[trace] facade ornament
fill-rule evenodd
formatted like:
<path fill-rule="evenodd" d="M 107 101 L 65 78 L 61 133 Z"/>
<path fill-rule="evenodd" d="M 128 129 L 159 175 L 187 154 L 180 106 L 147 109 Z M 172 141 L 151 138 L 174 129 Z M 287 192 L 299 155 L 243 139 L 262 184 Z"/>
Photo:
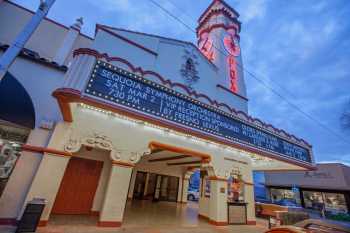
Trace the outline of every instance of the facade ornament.
<path fill-rule="evenodd" d="M 198 62 L 198 57 L 195 53 L 194 49 L 189 47 L 184 49 L 184 54 L 183 56 L 184 62 L 181 67 L 180 72 L 181 76 L 183 77 L 188 88 L 193 89 L 193 84 L 195 84 L 200 78 L 198 75 L 197 67 L 199 63 Z"/>
<path fill-rule="evenodd" d="M 66 144 L 64 146 L 64 151 L 71 152 L 71 153 L 75 153 L 79 151 L 81 147 L 81 145 L 80 140 L 72 138 L 70 138 Z"/>
<path fill-rule="evenodd" d="M 129 162 L 136 163 L 142 158 L 142 156 L 151 154 L 151 150 L 149 148 L 145 148 L 143 149 L 142 149 L 136 152 L 131 152 L 130 155 L 129 159 L 131 161 Z"/>
<path fill-rule="evenodd" d="M 95 132 L 90 135 L 86 137 L 83 137 L 79 139 L 77 138 L 71 137 L 68 141 L 64 146 L 64 150 L 68 152 L 74 153 L 78 152 L 81 148 L 82 145 L 94 148 L 98 148 L 104 150 L 110 151 L 110 155 L 112 160 L 120 160 L 121 156 L 119 151 L 116 150 L 112 142 L 107 136 Z"/>
<path fill-rule="evenodd" d="M 81 17 L 79 18 L 77 18 L 76 21 L 71 27 L 78 30 L 79 31 L 80 31 L 83 25 L 83 18 Z"/>

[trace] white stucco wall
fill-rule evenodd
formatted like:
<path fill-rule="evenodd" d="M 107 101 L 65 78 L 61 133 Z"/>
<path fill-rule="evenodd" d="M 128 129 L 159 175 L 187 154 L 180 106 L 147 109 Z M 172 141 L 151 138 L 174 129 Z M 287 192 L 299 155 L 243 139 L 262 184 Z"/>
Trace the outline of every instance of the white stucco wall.
<path fill-rule="evenodd" d="M 40 24 L 36 31 L 32 35 L 28 42 L 26 43 L 25 47 L 38 53 L 43 57 L 52 60 L 60 48 L 69 29 L 68 26 L 45 19 Z M 16 6 L 16 5 L 5 0 L 0 6 L 0 42 L 4 44 L 11 44 L 18 34 L 28 22 L 33 14 L 32 12 L 24 8 Z M 92 41 L 92 39 L 80 33 L 74 44 L 72 51 L 81 47 L 89 47 Z M 77 20 L 73 17 L 71 20 L 72 24 Z M 71 58 L 70 55 L 65 64 L 67 64 Z M 39 2 L 35 4 L 39 5 Z"/>
<path fill-rule="evenodd" d="M 228 72 L 226 68 L 220 71 L 212 64 L 191 44 L 168 39 L 149 36 L 141 34 L 115 30 L 112 31 L 127 38 L 127 39 L 155 52 L 157 55 L 152 54 L 109 33 L 99 29 L 93 43 L 92 48 L 102 53 L 106 53 L 110 56 L 125 59 L 135 67 L 140 67 L 145 71 L 153 71 L 157 73 L 167 80 L 168 79 L 175 83 L 187 84 L 181 74 L 182 65 L 186 62 L 185 49 L 194 55 L 198 58 L 194 60 L 199 64 L 196 67 L 200 79 L 193 85 L 193 89 L 198 93 L 204 94 L 213 100 L 224 103 L 237 110 L 248 113 L 247 101 L 228 92 L 222 89 L 217 87 L 217 83 L 229 88 L 225 78 Z M 246 95 L 244 80 L 241 80 L 239 86 L 242 95 Z M 151 75 L 145 77 L 161 84 L 158 78 Z M 181 88 L 174 88 L 185 94 L 189 94 Z M 199 98 L 199 100 L 209 104 L 206 98 Z M 226 107 L 221 109 L 227 111 Z M 124 68 L 128 68 L 126 65 Z"/>
<path fill-rule="evenodd" d="M 9 71 L 21 84 L 30 96 L 34 106 L 35 114 L 35 123 L 36 127 L 40 127 L 40 122 L 45 119 L 50 120 L 57 122 L 62 120 L 61 114 L 57 103 L 56 99 L 51 95 L 54 90 L 62 86 L 63 82 L 64 72 L 42 65 L 33 62 L 29 60 L 22 58 L 17 58 L 10 68 Z"/>

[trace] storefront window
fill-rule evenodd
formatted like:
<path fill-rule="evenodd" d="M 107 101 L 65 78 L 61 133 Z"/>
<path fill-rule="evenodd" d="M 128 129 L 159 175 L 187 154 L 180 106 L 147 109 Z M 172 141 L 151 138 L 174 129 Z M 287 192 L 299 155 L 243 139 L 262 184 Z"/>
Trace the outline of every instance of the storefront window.
<path fill-rule="evenodd" d="M 307 191 L 303 191 L 304 202 L 305 208 L 308 208 L 318 210 L 322 210 L 323 206 L 323 197 L 321 192 Z"/>
<path fill-rule="evenodd" d="M 0 196 L 2 194 L 8 180 L 12 172 L 18 158 L 20 154 L 20 148 L 21 148 L 20 144 L 19 144 L 15 142 L 3 141 L 5 140 L 0 139 L 0 189 Z"/>
<path fill-rule="evenodd" d="M 0 198 L 5 188 L 11 174 L 19 157 L 21 153 L 21 144 L 25 142 L 29 133 L 29 130 L 17 127 L 11 125 L 7 125 L 0 121 Z"/>
<path fill-rule="evenodd" d="M 334 213 L 347 213 L 348 211 L 344 194 L 334 193 L 326 193 L 310 191 L 303 191 L 305 207 L 318 210 L 322 210 L 324 207 L 326 211 Z"/>
<path fill-rule="evenodd" d="M 283 189 L 271 188 L 270 191 L 271 199 L 272 203 L 285 206 L 300 206 L 300 201 L 299 194 L 289 189 Z"/>
<path fill-rule="evenodd" d="M 331 193 L 324 193 L 325 207 L 326 211 L 329 211 L 335 213 L 347 213 L 348 211 L 346 204 L 345 196 L 343 194 Z"/>

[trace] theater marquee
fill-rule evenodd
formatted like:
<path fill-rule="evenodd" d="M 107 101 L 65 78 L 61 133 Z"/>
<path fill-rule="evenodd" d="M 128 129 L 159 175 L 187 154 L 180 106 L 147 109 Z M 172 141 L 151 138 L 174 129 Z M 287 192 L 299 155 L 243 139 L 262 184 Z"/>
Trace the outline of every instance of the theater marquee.
<path fill-rule="evenodd" d="M 187 127 L 191 129 L 194 128 L 208 134 L 227 139 L 233 142 L 237 142 L 267 151 L 276 153 L 284 157 L 304 162 L 311 163 L 311 157 L 308 149 L 288 141 L 280 137 L 258 127 L 254 126 L 223 111 L 198 101 L 190 97 L 158 84 L 103 62 L 98 61 L 95 66 L 86 88 L 85 93 L 138 111 L 156 118 L 161 118 Z"/>

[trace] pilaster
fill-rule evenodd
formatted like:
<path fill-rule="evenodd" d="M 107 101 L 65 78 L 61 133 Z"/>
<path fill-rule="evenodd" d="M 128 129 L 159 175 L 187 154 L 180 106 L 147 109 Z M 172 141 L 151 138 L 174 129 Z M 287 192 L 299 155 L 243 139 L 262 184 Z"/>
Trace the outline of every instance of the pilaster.
<path fill-rule="evenodd" d="M 103 227 L 120 227 L 122 223 L 125 207 L 127 199 L 128 189 L 130 182 L 131 175 L 133 167 L 117 163 L 112 163 L 113 165 L 111 169 L 104 200 L 98 224 L 98 226 Z"/>
<path fill-rule="evenodd" d="M 226 225 L 228 224 L 227 213 L 227 179 L 223 179 L 215 177 L 211 178 L 210 179 L 210 188 L 209 209 L 209 223 L 214 225 L 221 226 Z"/>

